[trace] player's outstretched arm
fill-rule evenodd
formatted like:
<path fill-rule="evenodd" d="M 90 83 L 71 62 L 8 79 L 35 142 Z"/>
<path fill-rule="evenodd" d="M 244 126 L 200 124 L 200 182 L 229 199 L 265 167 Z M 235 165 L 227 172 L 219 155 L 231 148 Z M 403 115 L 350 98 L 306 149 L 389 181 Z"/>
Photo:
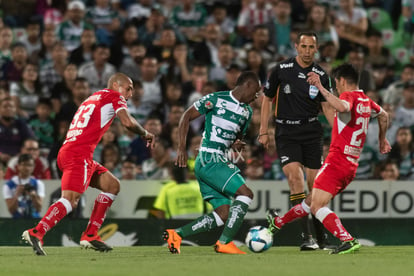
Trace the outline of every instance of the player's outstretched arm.
<path fill-rule="evenodd" d="M 174 163 L 180 167 L 186 167 L 187 165 L 187 158 L 188 158 L 186 149 L 187 135 L 189 128 L 190 122 L 201 115 L 197 109 L 193 106 L 191 106 L 185 111 L 180 120 L 179 125 L 179 142 L 177 152 L 177 157 Z"/>
<path fill-rule="evenodd" d="M 391 149 L 389 142 L 386 137 L 386 132 L 388 128 L 388 121 L 389 117 L 388 113 L 383 110 L 381 110 L 381 111 L 378 115 L 377 120 L 379 127 L 379 149 L 381 153 L 381 154 L 385 154 L 389 152 Z"/>
<path fill-rule="evenodd" d="M 268 147 L 269 139 L 268 128 L 269 118 L 270 112 L 272 108 L 272 104 L 273 98 L 270 98 L 266 96 L 263 96 L 262 100 L 261 113 L 260 125 L 258 137 L 258 141 L 267 149 Z"/>
<path fill-rule="evenodd" d="M 147 148 L 149 145 L 152 149 L 154 147 L 155 139 L 154 134 L 151 133 L 146 130 L 134 119 L 126 109 L 121 109 L 117 114 L 120 120 L 122 125 L 132 132 L 136 133 L 142 137 L 147 141 Z"/>

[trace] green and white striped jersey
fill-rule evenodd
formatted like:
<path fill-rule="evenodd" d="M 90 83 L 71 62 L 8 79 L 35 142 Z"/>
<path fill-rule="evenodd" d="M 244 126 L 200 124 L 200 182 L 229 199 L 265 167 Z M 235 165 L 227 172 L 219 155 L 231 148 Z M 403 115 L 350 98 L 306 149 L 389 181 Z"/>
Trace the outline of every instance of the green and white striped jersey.
<path fill-rule="evenodd" d="M 224 155 L 237 138 L 239 133 L 245 135 L 249 125 L 252 115 L 252 108 L 247 104 L 239 102 L 232 94 L 232 91 L 223 91 L 210 94 L 203 97 L 194 103 L 194 107 L 202 114 L 205 114 L 205 129 L 203 134 L 203 138 L 200 151 L 222 154 Z"/>

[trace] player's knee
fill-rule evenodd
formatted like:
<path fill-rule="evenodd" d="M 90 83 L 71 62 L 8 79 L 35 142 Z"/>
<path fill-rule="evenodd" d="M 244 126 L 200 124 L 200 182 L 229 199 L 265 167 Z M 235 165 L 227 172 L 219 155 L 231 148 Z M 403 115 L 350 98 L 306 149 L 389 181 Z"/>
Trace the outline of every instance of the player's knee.
<path fill-rule="evenodd" d="M 314 215 L 316 215 L 317 211 L 321 208 L 321 206 L 312 202 L 312 204 L 310 206 L 311 213 Z"/>
<path fill-rule="evenodd" d="M 215 209 L 215 211 L 220 218 L 225 222 L 227 220 L 229 212 L 229 205 L 223 205 Z"/>

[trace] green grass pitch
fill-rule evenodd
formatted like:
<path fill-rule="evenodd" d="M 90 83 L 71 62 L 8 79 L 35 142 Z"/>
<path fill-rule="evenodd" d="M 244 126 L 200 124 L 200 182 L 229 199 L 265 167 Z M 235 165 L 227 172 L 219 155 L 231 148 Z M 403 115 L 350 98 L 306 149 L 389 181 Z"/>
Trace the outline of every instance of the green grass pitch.
<path fill-rule="evenodd" d="M 414 275 L 414 246 L 390 246 L 362 247 L 360 251 L 354 254 L 344 255 L 329 255 L 327 251 L 300 252 L 298 247 L 274 247 L 263 253 L 251 253 L 245 246 L 240 247 L 249 253 L 245 255 L 228 255 L 215 253 L 212 246 L 202 246 L 198 247 L 182 246 L 180 255 L 171 255 L 166 247 L 156 246 L 116 247 L 112 252 L 103 253 L 72 247 L 45 247 L 48 256 L 35 256 L 30 246 L 25 247 L 0 247 L 0 275 L 56 275 L 60 276 L 67 275 L 75 276 L 84 275 L 146 275 L 241 275 L 272 275 L 285 276 L 289 275 L 302 276 L 315 275 L 322 276 L 361 275 L 368 276 L 389 275 L 393 276 L 404 275 Z"/>

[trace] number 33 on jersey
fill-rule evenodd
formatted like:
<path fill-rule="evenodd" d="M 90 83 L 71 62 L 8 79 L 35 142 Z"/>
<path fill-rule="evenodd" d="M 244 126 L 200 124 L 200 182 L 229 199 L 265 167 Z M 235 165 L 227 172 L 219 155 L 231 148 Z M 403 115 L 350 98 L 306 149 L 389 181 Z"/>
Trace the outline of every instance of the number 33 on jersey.
<path fill-rule="evenodd" d="M 93 153 L 94 149 L 101 139 L 102 135 L 106 132 L 119 110 L 123 109 L 127 109 L 126 101 L 120 93 L 116 91 L 108 89 L 102 89 L 104 90 L 97 91 L 83 102 L 76 112 L 70 125 L 62 148 L 75 150 L 78 152 L 84 151 L 89 154 Z"/>

